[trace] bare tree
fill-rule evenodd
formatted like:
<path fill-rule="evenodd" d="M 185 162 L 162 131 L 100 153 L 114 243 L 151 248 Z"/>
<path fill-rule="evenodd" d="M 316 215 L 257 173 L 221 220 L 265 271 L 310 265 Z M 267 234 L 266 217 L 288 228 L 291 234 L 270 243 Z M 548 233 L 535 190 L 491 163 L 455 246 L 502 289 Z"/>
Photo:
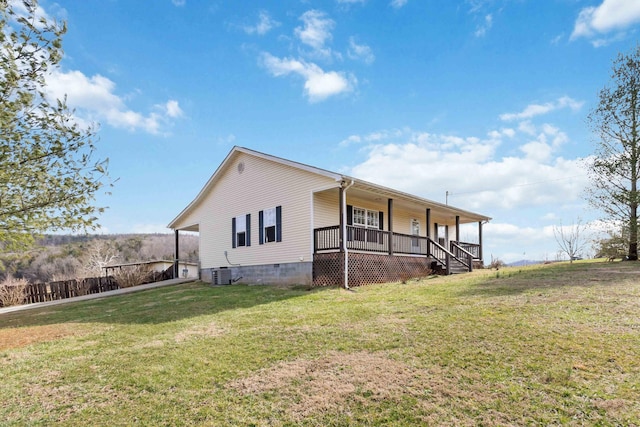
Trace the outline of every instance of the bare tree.
<path fill-rule="evenodd" d="M 83 273 L 84 277 L 97 277 L 102 276 L 105 272 L 103 268 L 114 263 L 119 258 L 117 250 L 113 246 L 110 241 L 102 240 L 93 240 L 89 245 L 83 258 Z"/>
<path fill-rule="evenodd" d="M 576 222 L 569 226 L 563 226 L 561 222 L 559 226 L 553 226 L 554 236 L 559 248 L 559 252 L 567 255 L 572 263 L 576 259 L 585 248 L 585 247 L 588 242 L 585 238 L 584 233 L 588 228 L 586 224 L 583 224 L 579 217 Z"/>

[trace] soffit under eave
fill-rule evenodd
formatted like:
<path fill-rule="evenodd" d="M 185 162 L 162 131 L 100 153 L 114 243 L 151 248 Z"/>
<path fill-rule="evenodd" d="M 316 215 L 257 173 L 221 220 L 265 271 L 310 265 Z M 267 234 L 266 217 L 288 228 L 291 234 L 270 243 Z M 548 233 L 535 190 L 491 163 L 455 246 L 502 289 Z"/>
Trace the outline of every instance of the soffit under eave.
<path fill-rule="evenodd" d="M 467 211 L 433 201 L 383 187 L 379 187 L 366 182 L 356 181 L 347 193 L 351 192 L 353 196 L 363 198 L 370 198 L 375 195 L 376 202 L 384 202 L 377 199 L 385 198 L 384 203 L 389 199 L 393 199 L 395 209 L 425 209 L 430 208 L 434 217 L 454 219 L 459 215 L 461 223 L 469 223 L 482 221 L 487 222 L 492 219 L 487 216 Z"/>
<path fill-rule="evenodd" d="M 178 227 L 174 230 L 182 231 L 197 232 L 199 232 L 199 224 L 192 224 L 192 225 L 180 227 Z"/>

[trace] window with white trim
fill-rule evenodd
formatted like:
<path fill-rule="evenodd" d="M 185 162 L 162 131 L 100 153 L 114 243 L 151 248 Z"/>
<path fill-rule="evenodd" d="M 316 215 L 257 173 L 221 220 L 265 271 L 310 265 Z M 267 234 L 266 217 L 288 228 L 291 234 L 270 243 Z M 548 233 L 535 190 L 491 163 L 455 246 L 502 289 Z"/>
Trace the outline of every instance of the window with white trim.
<path fill-rule="evenodd" d="M 353 207 L 352 214 L 352 221 L 353 225 L 359 226 L 380 229 L 380 212 L 356 207 Z"/>
<path fill-rule="evenodd" d="M 366 226 L 366 213 L 367 211 L 365 209 L 353 207 L 353 225 Z"/>
<path fill-rule="evenodd" d="M 366 226 L 368 227 L 372 227 L 378 229 L 379 227 L 379 211 L 375 211 L 367 210 L 367 221 Z"/>
<path fill-rule="evenodd" d="M 278 242 L 282 241 L 282 206 L 276 206 L 276 207 L 259 211 L 259 244 L 264 244 L 272 242 Z"/>
<path fill-rule="evenodd" d="M 232 247 L 235 248 L 239 247 L 250 246 L 250 221 L 251 215 L 247 213 L 246 215 L 242 215 L 232 218 Z"/>
<path fill-rule="evenodd" d="M 263 219 L 264 223 L 264 243 L 272 242 L 276 241 L 276 207 L 264 210 L 264 215 Z"/>
<path fill-rule="evenodd" d="M 358 228 L 348 231 L 347 239 L 350 241 L 354 240 L 359 241 L 375 242 L 382 241 L 383 237 L 378 231 L 372 231 L 375 230 L 383 230 L 383 213 L 380 211 L 371 210 L 347 205 L 347 225 L 352 225 L 358 227 Z"/>

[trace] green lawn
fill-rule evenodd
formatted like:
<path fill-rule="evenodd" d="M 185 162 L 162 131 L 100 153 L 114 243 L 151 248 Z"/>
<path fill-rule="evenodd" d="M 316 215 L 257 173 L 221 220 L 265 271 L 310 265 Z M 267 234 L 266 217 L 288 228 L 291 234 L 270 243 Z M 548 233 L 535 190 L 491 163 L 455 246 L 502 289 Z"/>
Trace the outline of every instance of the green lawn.
<path fill-rule="evenodd" d="M 216 288 L 200 283 L 175 286 L 115 297 L 0 315 L 0 425 L 256 425 L 260 426 L 447 425 L 640 425 L 640 263 L 580 262 L 533 267 L 478 271 L 470 274 L 364 287 L 355 290 L 287 288 L 236 285 Z"/>

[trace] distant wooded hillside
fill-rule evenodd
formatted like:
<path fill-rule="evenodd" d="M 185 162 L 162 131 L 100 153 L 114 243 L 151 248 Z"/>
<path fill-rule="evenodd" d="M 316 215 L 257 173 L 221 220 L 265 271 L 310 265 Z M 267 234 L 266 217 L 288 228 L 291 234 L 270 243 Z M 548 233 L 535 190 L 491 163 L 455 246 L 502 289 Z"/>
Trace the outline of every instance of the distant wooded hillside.
<path fill-rule="evenodd" d="M 0 253 L 0 281 L 9 275 L 19 278 L 24 278 L 33 283 L 84 277 L 96 277 L 104 274 L 102 266 L 162 259 L 169 260 L 174 259 L 174 246 L 175 242 L 173 234 L 116 234 L 112 235 L 46 235 L 38 241 L 36 247 L 26 253 Z M 179 259 L 198 262 L 199 239 L 197 235 L 181 234 Z"/>

